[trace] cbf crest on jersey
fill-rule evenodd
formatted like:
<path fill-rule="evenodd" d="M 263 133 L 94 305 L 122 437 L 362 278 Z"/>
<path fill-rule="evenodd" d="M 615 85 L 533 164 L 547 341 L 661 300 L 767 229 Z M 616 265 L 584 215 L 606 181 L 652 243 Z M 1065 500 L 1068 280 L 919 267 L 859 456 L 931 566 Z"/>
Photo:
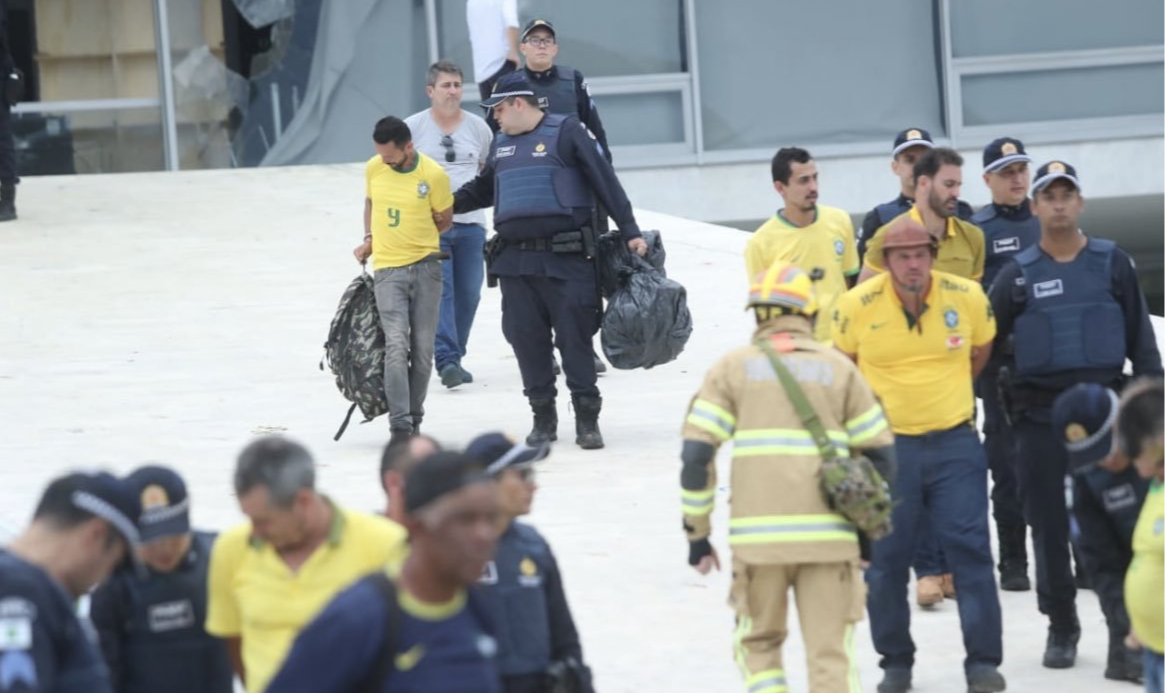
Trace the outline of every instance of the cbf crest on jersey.
<path fill-rule="evenodd" d="M 944 313 L 944 323 L 949 329 L 953 329 L 957 327 L 959 323 L 959 317 L 957 311 L 952 308 L 948 308 Z"/>
<path fill-rule="evenodd" d="M 426 197 L 430 189 L 430 187 L 426 181 L 420 181 L 417 186 L 418 197 L 422 199 Z"/>
<path fill-rule="evenodd" d="M 835 239 L 834 243 L 834 247 L 835 251 L 838 256 L 843 256 L 845 247 L 843 241 L 840 239 Z"/>

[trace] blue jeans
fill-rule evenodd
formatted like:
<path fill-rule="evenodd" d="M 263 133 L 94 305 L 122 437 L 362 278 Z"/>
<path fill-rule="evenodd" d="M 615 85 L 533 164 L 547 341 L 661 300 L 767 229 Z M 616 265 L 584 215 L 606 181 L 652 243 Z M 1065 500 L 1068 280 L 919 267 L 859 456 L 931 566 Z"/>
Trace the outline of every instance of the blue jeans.
<path fill-rule="evenodd" d="M 442 263 L 443 285 L 435 347 L 435 361 L 438 372 L 448 364 L 459 364 L 465 355 L 469 336 L 479 303 L 484 273 L 483 251 L 486 233 L 482 226 L 475 224 L 454 223 L 454 227 L 440 236 L 440 250 L 450 253 L 449 259 Z"/>
<path fill-rule="evenodd" d="M 933 527 L 929 523 L 923 522 L 918 527 L 917 545 L 913 561 L 913 566 L 916 577 L 935 576 L 950 572 L 947 566 L 946 558 L 943 554 Z"/>
<path fill-rule="evenodd" d="M 1147 648 L 1143 648 L 1143 677 L 1146 693 L 1163 693 L 1163 688 L 1165 688 L 1165 675 L 1163 675 L 1163 668 L 1165 668 L 1165 657 L 1160 653 L 1154 652 Z"/>
<path fill-rule="evenodd" d="M 918 436 L 896 435 L 897 473 L 893 486 L 893 532 L 872 545 L 872 563 L 866 574 L 871 633 L 883 669 L 911 669 L 916 649 L 909 630 L 910 614 L 907 592 L 910 565 L 916 552 L 919 526 L 930 523 L 953 573 L 966 656 L 964 664 L 966 671 L 997 666 L 1002 662 L 1001 612 L 997 594 L 989 538 L 986 458 L 976 431 L 968 424 Z"/>

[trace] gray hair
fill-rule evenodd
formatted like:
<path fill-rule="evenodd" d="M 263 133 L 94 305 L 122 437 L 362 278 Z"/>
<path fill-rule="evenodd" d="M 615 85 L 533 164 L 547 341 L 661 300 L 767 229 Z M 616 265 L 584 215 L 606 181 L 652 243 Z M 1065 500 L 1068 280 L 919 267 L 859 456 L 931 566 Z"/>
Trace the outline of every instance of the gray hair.
<path fill-rule="evenodd" d="M 434 63 L 428 68 L 426 78 L 426 85 L 431 87 L 436 85 L 439 74 L 456 74 L 459 78 L 464 79 L 463 73 L 460 67 L 451 61 L 442 59 Z"/>
<path fill-rule="evenodd" d="M 236 467 L 234 482 L 237 495 L 241 497 L 258 485 L 267 488 L 271 502 L 274 506 L 282 508 L 290 507 L 300 489 L 313 489 L 315 480 L 314 460 L 305 447 L 287 438 L 272 435 L 258 438 L 246 446 L 239 455 Z"/>

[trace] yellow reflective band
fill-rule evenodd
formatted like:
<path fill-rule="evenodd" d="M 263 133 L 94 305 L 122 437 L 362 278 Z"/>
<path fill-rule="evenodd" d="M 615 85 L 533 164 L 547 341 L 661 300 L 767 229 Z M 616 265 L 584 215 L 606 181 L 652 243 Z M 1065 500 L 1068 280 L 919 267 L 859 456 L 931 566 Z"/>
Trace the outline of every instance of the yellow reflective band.
<path fill-rule="evenodd" d="M 847 677 L 848 693 L 862 693 L 859 675 L 858 662 L 854 646 L 853 639 L 854 628 L 852 623 L 846 625 L 844 637 L 844 650 L 846 655 L 848 666 Z"/>
<path fill-rule="evenodd" d="M 737 626 L 733 635 L 733 644 L 734 658 L 743 678 L 746 680 L 750 677 L 746 660 L 747 652 L 747 648 L 743 642 L 744 638 L 748 636 L 751 632 L 751 617 L 741 615 L 737 617 Z"/>
<path fill-rule="evenodd" d="M 857 534 L 854 526 L 839 514 L 814 514 L 812 515 L 794 515 L 733 518 L 729 523 L 730 545 L 773 543 L 801 543 L 831 541 L 857 542 Z"/>
<path fill-rule="evenodd" d="M 749 677 L 746 681 L 746 689 L 748 693 L 785 693 L 787 689 L 785 676 L 783 670 L 777 669 L 772 669 L 759 672 Z"/>
<path fill-rule="evenodd" d="M 725 440 L 731 437 L 735 429 L 736 419 L 731 413 L 719 406 L 709 401 L 701 399 L 695 399 L 686 421 L 710 432 Z"/>
<path fill-rule="evenodd" d="M 737 432 L 734 439 L 733 457 L 740 457 L 774 455 L 813 455 L 818 453 L 817 445 L 808 431 L 801 429 L 777 429 L 753 429 Z M 827 431 L 828 436 L 833 444 L 839 456 L 849 457 L 848 437 L 846 433 L 839 431 Z"/>
<path fill-rule="evenodd" d="M 683 510 L 685 514 L 694 515 L 707 515 L 711 513 L 714 507 L 714 489 L 710 489 L 705 491 L 694 491 L 682 490 L 681 499 Z"/>
<path fill-rule="evenodd" d="M 856 445 L 872 438 L 888 428 L 888 423 L 880 406 L 875 404 L 869 411 L 847 422 L 846 427 L 849 434 L 849 445 Z"/>

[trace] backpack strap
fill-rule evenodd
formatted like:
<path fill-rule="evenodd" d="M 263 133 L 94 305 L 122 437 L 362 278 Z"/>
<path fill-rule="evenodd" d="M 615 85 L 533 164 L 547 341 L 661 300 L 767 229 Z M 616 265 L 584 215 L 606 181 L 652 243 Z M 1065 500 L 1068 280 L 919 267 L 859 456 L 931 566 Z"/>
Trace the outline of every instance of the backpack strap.
<path fill-rule="evenodd" d="M 380 693 L 389 676 L 398 643 L 402 616 L 399 604 L 397 587 L 386 571 L 382 570 L 371 575 L 371 582 L 383 600 L 387 615 L 385 635 L 375 661 L 367 676 L 356 686 L 353 693 Z"/>
<path fill-rule="evenodd" d="M 333 440 L 338 441 L 345 431 L 349 424 L 352 416 L 357 407 L 357 403 L 353 402 L 349 408 L 343 422 L 334 436 Z"/>
<path fill-rule="evenodd" d="M 823 459 L 828 460 L 838 457 L 836 449 L 828 437 L 818 415 L 794 377 L 775 352 L 766 335 L 757 340 L 756 344 L 768 357 L 789 399 L 806 429 L 814 440 Z"/>

